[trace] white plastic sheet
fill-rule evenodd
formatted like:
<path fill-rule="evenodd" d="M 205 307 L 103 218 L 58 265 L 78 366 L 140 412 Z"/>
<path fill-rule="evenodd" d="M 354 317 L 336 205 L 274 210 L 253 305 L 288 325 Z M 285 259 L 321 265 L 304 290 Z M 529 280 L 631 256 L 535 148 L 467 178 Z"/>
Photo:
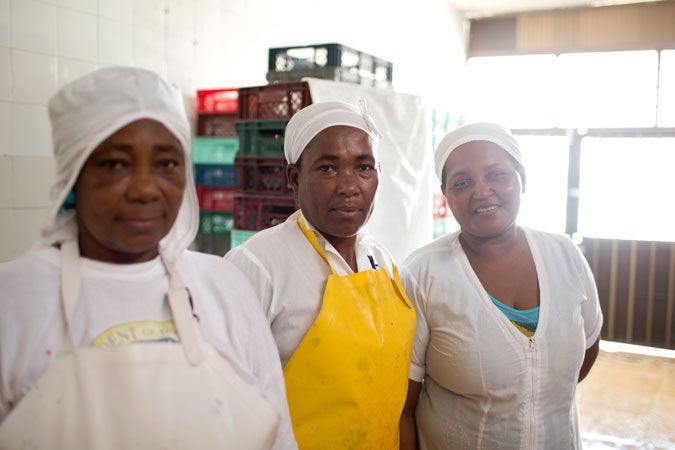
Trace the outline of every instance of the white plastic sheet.
<path fill-rule="evenodd" d="M 367 232 L 389 250 L 397 263 L 401 263 L 409 253 L 430 241 L 433 236 L 432 197 L 432 187 L 439 183 L 429 181 L 433 176 L 431 142 L 431 126 L 429 109 L 421 97 L 387 90 L 325 80 L 306 78 L 313 103 L 328 101 L 343 101 L 357 105 L 360 98 L 365 98 L 378 128 L 384 136 L 379 154 L 382 171 L 374 212 L 366 227 Z"/>

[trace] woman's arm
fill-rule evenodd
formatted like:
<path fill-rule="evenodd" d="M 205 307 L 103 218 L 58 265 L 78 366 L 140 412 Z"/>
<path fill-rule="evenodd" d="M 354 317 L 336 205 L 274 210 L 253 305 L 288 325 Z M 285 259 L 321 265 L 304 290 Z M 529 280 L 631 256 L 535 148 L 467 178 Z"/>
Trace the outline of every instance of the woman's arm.
<path fill-rule="evenodd" d="M 580 371 L 579 375 L 578 382 L 580 382 L 587 376 L 595 361 L 597 357 L 599 350 L 599 344 L 600 338 L 598 337 L 594 344 L 586 350 L 583 362 Z"/>
<path fill-rule="evenodd" d="M 400 450 L 415 450 L 418 448 L 417 441 L 417 430 L 415 422 L 415 409 L 417 405 L 422 383 L 409 379 L 407 396 L 402 413 L 399 426 L 400 432 Z"/>

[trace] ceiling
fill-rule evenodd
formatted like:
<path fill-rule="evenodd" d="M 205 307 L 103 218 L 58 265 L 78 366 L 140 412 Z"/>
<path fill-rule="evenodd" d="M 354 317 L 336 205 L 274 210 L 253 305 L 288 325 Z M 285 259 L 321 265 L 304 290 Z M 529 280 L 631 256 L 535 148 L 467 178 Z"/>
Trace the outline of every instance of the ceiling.
<path fill-rule="evenodd" d="M 447 4 L 459 11 L 464 13 L 467 18 L 474 18 L 528 11 L 557 9 L 584 6 L 603 6 L 619 4 L 638 3 L 645 0 L 574 0 L 446 0 Z"/>

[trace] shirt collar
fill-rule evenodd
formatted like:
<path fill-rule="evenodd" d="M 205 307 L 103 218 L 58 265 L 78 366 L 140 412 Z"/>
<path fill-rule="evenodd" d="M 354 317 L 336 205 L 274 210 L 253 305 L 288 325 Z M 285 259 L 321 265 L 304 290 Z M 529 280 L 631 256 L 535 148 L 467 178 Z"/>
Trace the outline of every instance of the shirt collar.
<path fill-rule="evenodd" d="M 314 233 L 319 243 L 326 252 L 326 253 L 338 258 L 343 263 L 345 267 L 349 267 L 346 262 L 335 248 L 313 225 L 299 209 L 291 216 L 296 223 L 300 215 L 304 218 L 307 229 Z M 355 244 L 355 250 L 357 262 L 359 270 L 371 269 L 370 264 L 367 266 L 362 266 L 367 259 L 367 256 L 372 253 L 366 233 L 361 230 L 357 233 Z"/>

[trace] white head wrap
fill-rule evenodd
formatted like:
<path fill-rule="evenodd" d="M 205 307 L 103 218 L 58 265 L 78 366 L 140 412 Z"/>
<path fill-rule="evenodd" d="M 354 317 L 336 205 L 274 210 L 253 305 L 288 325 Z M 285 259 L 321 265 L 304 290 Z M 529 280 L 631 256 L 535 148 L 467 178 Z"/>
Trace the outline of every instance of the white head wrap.
<path fill-rule="evenodd" d="M 442 173 L 448 158 L 455 149 L 466 143 L 476 141 L 486 141 L 491 142 L 499 146 L 515 159 L 523 167 L 522 158 L 518 142 L 512 134 L 509 129 L 499 124 L 487 122 L 478 122 L 461 126 L 448 134 L 442 139 L 437 148 L 435 155 L 435 168 L 437 176 L 442 180 Z"/>
<path fill-rule="evenodd" d="M 180 91 L 156 74 L 145 69 L 126 67 L 109 67 L 92 72 L 64 86 L 49 100 L 48 107 L 51 124 L 57 172 L 56 181 L 50 193 L 50 202 L 45 225 L 42 231 L 43 243 L 48 244 L 78 238 L 74 210 L 63 210 L 64 202 L 71 192 L 82 167 L 93 151 L 101 142 L 123 127 L 139 119 L 153 119 L 164 125 L 180 142 L 185 153 L 186 182 L 183 198 L 176 221 L 168 234 L 160 241 L 160 255 L 170 271 L 180 254 L 189 246 L 196 234 L 198 226 L 198 206 L 189 155 L 191 134 Z"/>
<path fill-rule="evenodd" d="M 361 99 L 359 109 L 347 103 L 341 102 L 325 102 L 312 104 L 302 109 L 292 116 L 286 127 L 284 142 L 284 153 L 288 163 L 295 164 L 306 147 L 314 137 L 327 128 L 334 126 L 349 126 L 365 131 L 372 139 L 376 147 L 383 137 L 376 127 L 366 106 L 365 100 Z"/>

